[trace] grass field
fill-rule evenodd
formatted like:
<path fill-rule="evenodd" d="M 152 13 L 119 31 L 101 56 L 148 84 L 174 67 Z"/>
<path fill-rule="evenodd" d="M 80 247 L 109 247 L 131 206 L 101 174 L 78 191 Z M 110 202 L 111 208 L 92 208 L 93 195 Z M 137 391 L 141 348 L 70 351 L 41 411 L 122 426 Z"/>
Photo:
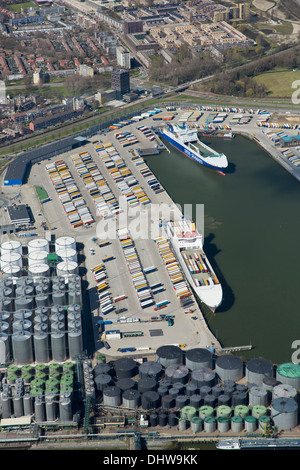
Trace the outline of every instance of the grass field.
<path fill-rule="evenodd" d="M 35 7 L 38 6 L 34 3 L 30 1 L 26 2 L 18 4 L 7 5 L 6 8 L 9 10 L 16 12 L 20 12 L 22 7 L 23 8 Z"/>
<path fill-rule="evenodd" d="M 274 70 L 259 75 L 254 78 L 259 84 L 263 84 L 267 87 L 269 97 L 279 97 L 286 98 L 291 97 L 294 91 L 300 87 L 298 83 L 296 88 L 291 87 L 294 81 L 300 80 L 300 71 L 286 70 Z"/>

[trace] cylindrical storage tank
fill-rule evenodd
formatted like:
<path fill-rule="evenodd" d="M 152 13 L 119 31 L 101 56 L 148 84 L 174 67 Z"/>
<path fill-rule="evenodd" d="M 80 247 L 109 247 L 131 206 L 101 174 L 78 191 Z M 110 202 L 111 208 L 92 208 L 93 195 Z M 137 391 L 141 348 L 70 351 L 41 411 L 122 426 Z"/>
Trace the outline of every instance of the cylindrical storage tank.
<path fill-rule="evenodd" d="M 149 417 L 149 421 L 150 427 L 156 427 L 158 424 L 158 414 L 156 413 L 151 413 Z"/>
<path fill-rule="evenodd" d="M 203 386 L 207 386 L 212 387 L 215 383 L 216 376 L 215 372 L 208 368 L 202 368 L 196 369 L 192 371 L 191 376 L 191 383 L 196 384 L 198 388 L 199 388 Z"/>
<path fill-rule="evenodd" d="M 16 265 L 7 265 L 2 269 L 2 273 L 4 278 L 14 278 L 12 279 L 19 278 L 21 275 L 21 267 Z"/>
<path fill-rule="evenodd" d="M 214 386 L 211 389 L 211 393 L 217 398 L 223 393 L 223 389 L 222 389 L 221 385 L 218 384 Z"/>
<path fill-rule="evenodd" d="M 36 264 L 34 265 L 29 267 L 28 271 L 28 275 L 32 277 L 35 280 L 41 277 L 49 276 L 50 272 L 50 268 L 48 264 Z"/>
<path fill-rule="evenodd" d="M 55 250 L 56 254 L 60 249 L 65 249 L 70 248 L 76 250 L 76 242 L 74 238 L 70 236 L 64 236 L 57 238 L 55 242 Z"/>
<path fill-rule="evenodd" d="M 173 388 L 176 388 L 179 392 L 181 394 L 185 394 L 185 387 L 184 383 L 179 382 L 175 382 L 173 385 Z"/>
<path fill-rule="evenodd" d="M 10 396 L 6 393 L 2 392 L 1 396 L 2 414 L 1 418 L 4 419 L 6 419 L 11 418 L 13 409 L 13 404 L 12 397 Z"/>
<path fill-rule="evenodd" d="M 168 388 L 161 386 L 159 386 L 156 391 L 158 392 L 161 397 L 162 397 L 168 394 Z"/>
<path fill-rule="evenodd" d="M 273 377 L 273 365 L 270 361 L 260 358 L 255 358 L 249 360 L 246 365 L 246 376 L 247 382 L 251 384 L 255 384 L 258 386 L 262 386 L 263 380 L 265 376 Z"/>
<path fill-rule="evenodd" d="M 251 411 L 252 416 L 256 418 L 257 419 L 262 416 L 266 415 L 267 413 L 267 407 L 262 405 L 254 405 Z"/>
<path fill-rule="evenodd" d="M 216 423 L 216 419 L 212 416 L 206 416 L 208 417 L 204 418 L 204 431 L 210 433 L 211 433 L 215 432 L 217 424 Z"/>
<path fill-rule="evenodd" d="M 250 415 L 249 415 L 245 417 L 244 422 L 245 431 L 249 433 L 255 432 L 257 428 L 257 420 L 254 416 Z"/>
<path fill-rule="evenodd" d="M 196 416 L 197 410 L 197 409 L 191 406 L 185 406 L 181 408 L 180 416 L 183 418 L 188 419 L 186 420 L 191 421 L 194 416 Z"/>
<path fill-rule="evenodd" d="M 60 398 L 59 403 L 59 414 L 61 422 L 67 422 L 72 421 L 72 404 L 71 399 L 63 396 L 63 397 Z"/>
<path fill-rule="evenodd" d="M 132 389 L 127 389 L 122 395 L 122 403 L 125 408 L 134 409 L 139 407 L 141 402 L 141 397 L 140 393 L 136 390 Z"/>
<path fill-rule="evenodd" d="M 7 334 L 1 332 L 0 335 L 0 364 L 5 365 L 9 363 L 10 361 L 11 351 L 10 336 Z"/>
<path fill-rule="evenodd" d="M 270 416 L 264 415 L 265 416 L 260 416 L 258 419 L 258 424 L 259 430 L 265 432 L 267 428 L 270 424 L 271 420 Z"/>
<path fill-rule="evenodd" d="M 32 327 L 32 322 L 28 320 L 16 320 L 18 321 L 14 321 L 12 325 L 12 332 L 15 333 L 21 331 L 28 332 L 32 332 L 33 328 Z"/>
<path fill-rule="evenodd" d="M 139 376 L 142 378 L 147 377 L 151 377 L 158 381 L 162 374 L 163 370 L 163 369 L 162 365 L 156 362 L 152 361 L 146 361 L 139 366 Z"/>
<path fill-rule="evenodd" d="M 147 391 L 141 395 L 141 405 L 144 410 L 157 409 L 160 405 L 160 397 L 158 393 L 154 391 Z"/>
<path fill-rule="evenodd" d="M 113 382 L 111 376 L 108 374 L 99 374 L 94 378 L 96 388 L 97 390 L 102 392 L 109 387 L 113 385 Z"/>
<path fill-rule="evenodd" d="M 273 400 L 277 398 L 292 398 L 296 400 L 297 400 L 297 390 L 292 386 L 288 384 L 284 383 L 282 383 L 274 387 L 272 397 Z"/>
<path fill-rule="evenodd" d="M 167 425 L 168 423 L 168 417 L 167 413 L 161 412 L 160 411 L 158 418 L 158 422 L 159 426 L 163 427 Z"/>
<path fill-rule="evenodd" d="M 228 380 L 236 381 L 240 380 L 243 376 L 243 361 L 239 357 L 231 355 L 224 355 L 218 357 L 216 361 L 216 372 L 221 380 L 225 380 L 230 379 Z"/>
<path fill-rule="evenodd" d="M 30 240 L 28 243 L 28 254 L 30 254 L 34 252 L 39 252 L 44 251 L 47 253 L 49 253 L 49 242 L 45 239 L 39 238 L 35 238 L 37 239 Z"/>
<path fill-rule="evenodd" d="M 98 363 L 100 364 L 96 364 L 93 370 L 95 377 L 100 374 L 112 374 L 112 368 L 110 364 L 106 363 Z"/>
<path fill-rule="evenodd" d="M 113 406 L 120 406 L 121 404 L 122 399 L 121 395 L 121 391 L 118 387 L 114 386 L 111 386 L 106 388 L 103 392 L 103 403 L 104 405 Z"/>
<path fill-rule="evenodd" d="M 203 405 L 199 409 L 199 414 L 200 418 L 205 419 L 207 417 L 213 416 L 214 412 L 214 409 L 212 407 Z"/>
<path fill-rule="evenodd" d="M 178 395 L 175 399 L 176 407 L 180 409 L 184 408 L 185 407 L 189 404 L 189 398 L 187 396 L 183 395 Z"/>
<path fill-rule="evenodd" d="M 232 409 L 229 406 L 223 405 L 219 406 L 218 406 L 216 410 L 216 416 L 219 417 L 224 416 L 229 418 L 230 417 L 232 413 Z"/>
<path fill-rule="evenodd" d="M 176 364 L 181 364 L 182 362 L 182 355 L 183 357 L 182 351 L 179 347 L 172 345 L 166 345 L 158 348 L 156 352 L 156 361 L 162 365 L 166 368 L 171 365 Z"/>
<path fill-rule="evenodd" d="M 289 385 L 293 387 L 297 390 L 300 390 L 300 364 L 288 363 L 284 363 L 279 365 L 276 372 L 276 376 L 277 380 L 284 384 L 285 384 Z"/>
<path fill-rule="evenodd" d="M 34 297 L 28 296 L 26 297 L 20 297 L 15 299 L 15 308 L 16 310 L 23 309 L 33 309 L 34 305 Z"/>
<path fill-rule="evenodd" d="M 118 380 L 117 380 L 115 385 L 120 389 L 122 393 L 126 390 L 132 389 L 136 389 L 136 383 L 133 379 L 129 378 L 123 378 Z"/>
<path fill-rule="evenodd" d="M 186 366 L 177 364 L 170 364 L 165 370 L 165 376 L 167 380 L 174 384 L 174 383 L 179 382 L 182 384 L 184 384 L 188 382 L 189 374 L 189 370 Z"/>
<path fill-rule="evenodd" d="M 16 395 L 16 392 L 13 398 L 14 417 L 18 418 L 24 415 L 23 400 L 22 395 L 18 393 Z"/>
<path fill-rule="evenodd" d="M 51 336 L 51 341 L 52 359 L 55 361 L 62 362 L 66 360 L 67 359 L 66 352 L 66 345 L 65 334 L 62 332 L 59 332 L 55 333 L 51 333 L 50 338 Z"/>
<path fill-rule="evenodd" d="M 279 384 L 279 381 L 272 377 L 270 377 L 266 376 L 267 377 L 264 377 L 262 382 L 262 386 L 266 391 L 268 396 L 268 400 L 269 404 L 271 402 L 273 390 L 275 386 Z"/>
<path fill-rule="evenodd" d="M 234 391 L 231 396 L 231 406 L 234 407 L 240 405 L 246 405 L 248 402 L 248 397 L 247 393 L 244 392 Z"/>
<path fill-rule="evenodd" d="M 202 402 L 202 399 L 200 395 L 198 394 L 194 394 L 189 397 L 190 402 L 190 406 L 192 406 L 196 408 L 197 409 L 201 406 Z"/>
<path fill-rule="evenodd" d="M 1 270 L 8 266 L 17 266 L 21 268 L 23 263 L 22 258 L 22 257 L 19 253 L 15 253 L 14 252 L 10 253 L 6 253 L 1 256 L 0 265 L 1 263 Z"/>
<path fill-rule="evenodd" d="M 168 416 L 168 425 L 172 427 L 177 426 L 178 422 L 178 420 L 176 412 L 170 412 Z"/>
<path fill-rule="evenodd" d="M 123 378 L 131 378 L 135 376 L 137 372 L 137 364 L 133 359 L 129 358 L 119 358 L 121 359 L 117 359 L 114 363 L 114 368 L 116 375 L 118 379 Z"/>
<path fill-rule="evenodd" d="M 204 386 L 201 386 L 199 390 L 200 394 L 201 397 L 203 398 L 210 393 L 211 393 L 212 389 L 212 388 L 206 385 L 202 385 Z"/>
<path fill-rule="evenodd" d="M 14 362 L 21 365 L 24 364 L 29 364 L 33 362 L 33 358 L 32 335 L 29 333 L 24 333 L 21 331 L 12 335 L 12 347 Z"/>
<path fill-rule="evenodd" d="M 200 417 L 196 416 L 194 416 L 191 420 L 190 424 L 191 428 L 191 431 L 194 433 L 201 432 L 203 428 L 203 421 Z"/>
<path fill-rule="evenodd" d="M 68 303 L 71 304 L 81 304 L 82 302 L 82 297 L 81 290 L 79 289 L 72 289 L 68 291 Z"/>
<path fill-rule="evenodd" d="M 48 422 L 55 421 L 57 418 L 57 408 L 56 395 L 53 393 L 46 393 L 45 396 L 45 405 L 46 419 Z"/>
<path fill-rule="evenodd" d="M 23 396 L 23 402 L 24 416 L 29 416 L 33 415 L 33 408 L 34 410 L 33 403 L 33 399 L 30 393 L 26 392 Z"/>
<path fill-rule="evenodd" d="M 1 245 L 1 256 L 8 253 L 16 253 L 22 255 L 22 246 L 20 241 L 16 240 L 10 240 L 3 242 Z"/>
<path fill-rule="evenodd" d="M 244 420 L 249 413 L 249 408 L 245 405 L 238 405 L 234 407 L 234 414 L 235 416 L 239 416 L 243 418 Z"/>
<path fill-rule="evenodd" d="M 249 393 L 249 406 L 252 407 L 255 405 L 258 405 L 267 406 L 267 398 L 268 396 L 266 390 L 262 387 L 256 386 L 254 386 L 250 388 Z"/>
<path fill-rule="evenodd" d="M 35 265 L 47 264 L 47 257 L 48 253 L 45 251 L 34 251 L 28 255 L 28 266 L 31 267 Z"/>
<path fill-rule="evenodd" d="M 45 405 L 44 398 L 42 395 L 36 395 L 35 398 L 34 405 L 35 417 L 36 421 L 41 422 L 45 421 L 46 419 Z"/>
<path fill-rule="evenodd" d="M 161 397 L 161 404 L 164 409 L 169 409 L 174 408 L 176 403 L 175 398 L 169 395 L 165 395 Z"/>
<path fill-rule="evenodd" d="M 35 297 L 36 306 L 39 307 L 47 307 L 49 304 L 49 296 L 47 295 L 40 295 Z"/>
<path fill-rule="evenodd" d="M 142 378 L 138 381 L 137 388 L 138 386 L 138 391 L 142 394 L 148 391 L 156 391 L 157 385 L 157 383 L 155 379 L 150 377 L 144 377 L 146 378 Z"/>
<path fill-rule="evenodd" d="M 179 431 L 185 431 L 187 429 L 188 425 L 188 424 L 187 420 L 183 418 L 179 418 L 178 421 L 178 427 Z"/>
<path fill-rule="evenodd" d="M 231 402 L 231 397 L 227 394 L 222 394 L 216 399 L 218 400 L 218 404 L 219 406 L 223 405 L 230 406 Z"/>
<path fill-rule="evenodd" d="M 210 368 L 212 367 L 212 354 L 209 350 L 202 348 L 196 348 L 185 352 L 185 363 L 189 370 L 193 371 L 193 370 L 201 368 L 201 367 Z"/>
<path fill-rule="evenodd" d="M 34 349 L 35 361 L 39 363 L 46 363 L 50 360 L 49 349 L 49 336 L 47 333 L 39 332 L 41 333 L 36 332 L 33 336 Z"/>
<path fill-rule="evenodd" d="M 211 394 L 208 394 L 204 396 L 203 403 L 204 405 L 209 406 L 215 407 L 217 403 L 217 399 L 215 396 Z"/>
<path fill-rule="evenodd" d="M 295 429 L 298 425 L 298 407 L 297 403 L 294 399 L 290 398 L 277 398 L 272 401 L 271 406 L 271 416 L 273 420 L 276 427 L 281 430 L 290 430 Z"/>
<path fill-rule="evenodd" d="M 231 418 L 231 428 L 232 432 L 237 433 L 243 432 L 242 431 L 244 427 L 244 420 L 241 416 L 235 415 L 232 417 Z"/>
<path fill-rule="evenodd" d="M 190 397 L 190 396 L 195 394 L 199 392 L 199 390 L 196 384 L 190 383 L 185 387 L 185 391 L 186 395 Z"/>
<path fill-rule="evenodd" d="M 67 337 L 68 337 L 69 355 L 70 359 L 74 359 L 77 357 L 81 354 L 82 354 L 83 349 L 82 330 L 80 329 L 75 329 L 70 331 L 69 330 Z"/>
<path fill-rule="evenodd" d="M 79 272 L 79 267 L 77 262 L 75 261 L 70 261 L 72 260 L 68 261 L 62 261 L 58 263 L 56 268 L 57 270 L 57 274 L 60 276 L 67 277 L 71 275 L 75 274 Z"/>
<path fill-rule="evenodd" d="M 77 252 L 75 249 L 71 248 L 62 248 L 56 251 L 56 253 L 60 261 L 64 261 L 68 263 L 72 261 L 73 262 L 77 262 Z"/>
<path fill-rule="evenodd" d="M 52 300 L 54 305 L 56 305 L 63 306 L 67 304 L 66 295 L 66 293 L 64 292 L 56 292 L 52 293 Z"/>
<path fill-rule="evenodd" d="M 217 418 L 217 428 L 219 432 L 224 433 L 229 431 L 230 427 L 230 423 L 231 421 L 229 417 L 221 416 Z"/>
<path fill-rule="evenodd" d="M 179 394 L 179 390 L 173 387 L 171 388 L 170 388 L 168 392 L 171 397 L 175 399 Z"/>

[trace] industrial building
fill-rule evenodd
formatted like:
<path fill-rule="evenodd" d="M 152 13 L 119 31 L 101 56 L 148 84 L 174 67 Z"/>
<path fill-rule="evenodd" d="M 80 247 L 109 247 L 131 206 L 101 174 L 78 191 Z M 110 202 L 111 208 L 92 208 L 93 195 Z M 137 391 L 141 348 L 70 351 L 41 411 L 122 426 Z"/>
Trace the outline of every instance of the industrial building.
<path fill-rule="evenodd" d="M 282 147 L 294 147 L 299 145 L 300 143 L 300 134 L 297 135 L 280 137 L 279 141 L 279 145 Z"/>
<path fill-rule="evenodd" d="M 45 145 L 33 150 L 29 151 L 13 160 L 8 167 L 4 179 L 4 185 L 21 185 L 25 182 L 32 165 L 41 161 L 52 157 L 52 156 L 61 154 L 86 144 L 86 139 L 82 137 L 70 137 Z"/>
<path fill-rule="evenodd" d="M 16 225 L 25 224 L 29 224 L 31 220 L 30 214 L 27 206 L 23 204 L 21 205 L 17 205 L 9 206 L 8 205 L 7 210 L 11 223 Z"/>

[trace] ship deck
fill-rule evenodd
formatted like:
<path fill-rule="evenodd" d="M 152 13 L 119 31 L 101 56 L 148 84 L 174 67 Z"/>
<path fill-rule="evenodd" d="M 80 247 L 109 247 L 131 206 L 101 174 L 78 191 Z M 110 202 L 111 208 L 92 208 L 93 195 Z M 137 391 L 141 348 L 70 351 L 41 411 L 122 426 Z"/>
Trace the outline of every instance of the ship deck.
<path fill-rule="evenodd" d="M 189 271 L 192 278 L 195 284 L 195 287 L 207 286 L 211 283 L 210 279 L 212 279 L 214 284 L 218 284 L 219 282 L 215 274 L 212 270 L 210 266 L 207 258 L 203 250 L 199 249 L 184 248 L 186 249 L 181 249 L 181 253 L 186 266 Z"/>
<path fill-rule="evenodd" d="M 200 154 L 203 158 L 211 157 L 215 157 L 218 155 L 211 149 L 209 149 L 204 146 L 201 141 L 197 142 L 193 142 L 192 145 L 193 145 L 199 150 Z"/>

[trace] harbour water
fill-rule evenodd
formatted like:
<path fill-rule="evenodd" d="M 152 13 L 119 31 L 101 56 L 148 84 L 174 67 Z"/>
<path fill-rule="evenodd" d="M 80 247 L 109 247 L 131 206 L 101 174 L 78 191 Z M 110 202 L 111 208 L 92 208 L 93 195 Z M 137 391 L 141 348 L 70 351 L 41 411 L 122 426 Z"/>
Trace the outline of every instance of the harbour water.
<path fill-rule="evenodd" d="M 263 357 L 275 363 L 289 362 L 294 351 L 291 344 L 296 340 L 300 340 L 299 317 L 300 293 L 299 285 L 300 201 L 300 184 L 268 155 L 251 140 L 239 135 L 234 139 L 217 139 L 205 137 L 203 141 L 219 152 L 224 152 L 229 161 L 227 175 L 223 176 L 196 163 L 171 147 L 169 152 L 165 151 L 157 155 L 145 158 L 148 165 L 176 203 L 183 208 L 184 204 L 204 204 L 205 218 L 205 243 L 204 248 L 223 285 L 224 299 L 215 316 L 204 309 L 205 317 L 209 327 L 224 347 L 252 344 L 253 350 L 240 353 L 246 360 L 252 357 Z"/>

